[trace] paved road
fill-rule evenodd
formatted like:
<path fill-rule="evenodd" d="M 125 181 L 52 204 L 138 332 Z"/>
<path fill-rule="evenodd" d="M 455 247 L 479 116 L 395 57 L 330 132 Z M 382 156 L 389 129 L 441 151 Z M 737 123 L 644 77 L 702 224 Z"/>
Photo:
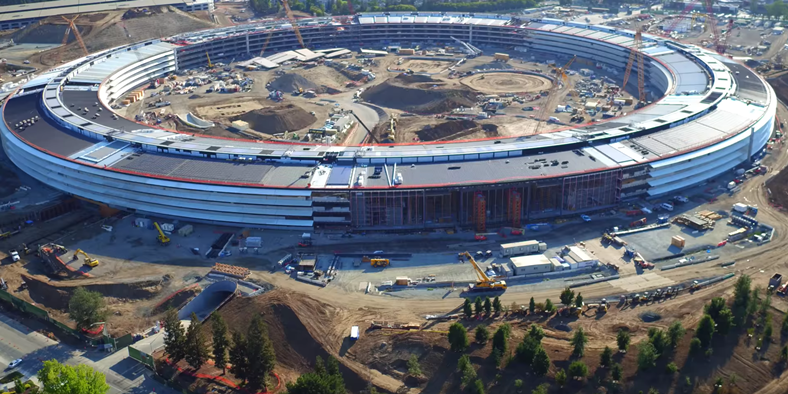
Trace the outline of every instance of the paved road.
<path fill-rule="evenodd" d="M 11 371 L 6 371 L 9 362 L 20 357 L 25 361 L 16 369 L 29 377 L 34 377 L 41 367 L 44 360 L 56 359 L 62 363 L 72 365 L 85 364 L 105 374 L 107 382 L 111 387 L 109 393 L 114 394 L 128 393 L 139 394 L 159 393 L 172 394 L 177 394 L 177 392 L 152 379 L 150 371 L 129 357 L 127 348 L 112 354 L 109 354 L 90 349 L 80 349 L 51 340 L 16 321 L 7 315 L 0 313 L 0 367 L 4 375 Z"/>
<path fill-rule="evenodd" d="M 346 99 L 338 99 L 337 102 L 345 109 L 352 110 L 371 131 L 378 123 L 380 119 L 379 115 L 374 109 L 359 103 L 353 103 L 351 98 Z M 360 145 L 367 136 L 366 130 L 360 124 L 351 135 L 347 139 L 344 145 Z"/>

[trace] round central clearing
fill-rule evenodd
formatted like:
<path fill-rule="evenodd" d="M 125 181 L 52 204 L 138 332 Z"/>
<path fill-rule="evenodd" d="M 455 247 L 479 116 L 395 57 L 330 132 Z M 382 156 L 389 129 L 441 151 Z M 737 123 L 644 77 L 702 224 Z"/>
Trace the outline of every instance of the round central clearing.
<path fill-rule="evenodd" d="M 513 73 L 485 73 L 470 76 L 460 79 L 460 83 L 472 89 L 486 93 L 523 93 L 538 92 L 547 90 L 551 87 L 552 83 L 548 78 L 532 75 Z"/>

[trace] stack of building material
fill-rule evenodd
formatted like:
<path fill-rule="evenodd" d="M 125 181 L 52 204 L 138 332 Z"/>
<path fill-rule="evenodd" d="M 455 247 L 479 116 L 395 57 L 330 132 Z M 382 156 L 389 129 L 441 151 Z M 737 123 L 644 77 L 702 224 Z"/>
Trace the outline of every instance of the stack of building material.
<path fill-rule="evenodd" d="M 193 226 L 189 224 L 186 225 L 182 227 L 178 230 L 178 234 L 182 236 L 187 236 L 191 234 L 194 230 Z"/>
<path fill-rule="evenodd" d="M 143 90 L 139 90 L 137 91 L 133 91 L 121 102 L 125 105 L 141 100 L 144 96 L 144 92 Z"/>
<path fill-rule="evenodd" d="M 235 277 L 242 279 L 246 279 L 251 273 L 249 269 L 241 267 L 219 263 L 215 263 L 214 267 L 212 268 L 211 273 L 215 273 Z"/>
<path fill-rule="evenodd" d="M 704 218 L 708 220 L 712 220 L 714 221 L 718 220 L 722 218 L 722 215 L 712 211 L 705 210 L 697 213 L 697 216 Z"/>
<path fill-rule="evenodd" d="M 680 248 L 684 248 L 685 246 L 685 240 L 683 237 L 679 236 L 673 236 L 671 239 L 671 245 Z"/>

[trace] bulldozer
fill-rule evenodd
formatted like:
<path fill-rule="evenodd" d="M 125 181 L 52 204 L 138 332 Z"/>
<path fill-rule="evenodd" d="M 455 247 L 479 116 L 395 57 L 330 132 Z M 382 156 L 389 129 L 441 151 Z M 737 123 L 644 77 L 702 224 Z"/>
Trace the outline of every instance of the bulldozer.
<path fill-rule="evenodd" d="M 390 263 L 389 259 L 381 258 L 371 258 L 370 261 L 371 266 L 377 268 L 382 268 L 386 267 L 390 265 Z"/>
<path fill-rule="evenodd" d="M 99 261 L 96 259 L 91 258 L 87 253 L 80 249 L 77 249 L 74 254 L 73 256 L 73 260 L 77 260 L 79 256 L 77 255 L 81 254 L 85 256 L 83 264 L 85 266 L 91 267 L 96 267 L 99 265 Z"/>

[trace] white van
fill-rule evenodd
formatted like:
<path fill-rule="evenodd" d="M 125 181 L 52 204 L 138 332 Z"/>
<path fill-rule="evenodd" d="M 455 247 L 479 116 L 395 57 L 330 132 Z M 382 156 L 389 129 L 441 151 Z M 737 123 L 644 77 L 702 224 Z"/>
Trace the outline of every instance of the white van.
<path fill-rule="evenodd" d="M 669 211 L 673 211 L 674 207 L 672 204 L 665 202 L 667 203 L 663 203 L 660 205 L 662 209 Z"/>

